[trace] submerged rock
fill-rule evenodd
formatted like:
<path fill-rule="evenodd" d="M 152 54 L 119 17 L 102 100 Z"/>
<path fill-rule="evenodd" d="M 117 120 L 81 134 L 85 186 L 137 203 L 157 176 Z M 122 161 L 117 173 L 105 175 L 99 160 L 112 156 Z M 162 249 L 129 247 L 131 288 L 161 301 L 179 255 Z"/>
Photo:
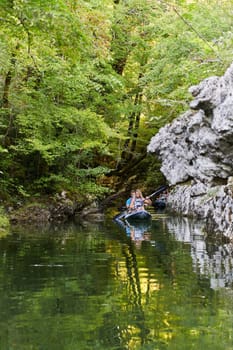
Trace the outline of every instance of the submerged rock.
<path fill-rule="evenodd" d="M 175 186 L 169 197 L 168 202 L 173 210 L 189 215 L 194 215 L 213 220 L 219 230 L 224 230 L 227 235 L 233 235 L 232 223 L 233 219 L 232 179 L 233 171 L 233 63 L 222 77 L 211 77 L 202 81 L 199 85 L 191 87 L 190 91 L 194 98 L 190 105 L 191 109 L 172 122 L 161 129 L 151 140 L 147 150 L 158 155 L 162 162 L 161 170 L 170 184 Z"/>

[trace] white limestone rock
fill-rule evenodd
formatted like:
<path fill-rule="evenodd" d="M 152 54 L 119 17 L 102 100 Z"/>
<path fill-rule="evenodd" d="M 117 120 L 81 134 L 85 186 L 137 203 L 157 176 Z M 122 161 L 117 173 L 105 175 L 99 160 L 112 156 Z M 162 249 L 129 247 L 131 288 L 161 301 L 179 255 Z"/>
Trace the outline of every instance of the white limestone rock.
<path fill-rule="evenodd" d="M 205 218 L 211 218 L 220 230 L 224 230 L 227 235 L 233 237 L 233 184 L 226 185 L 227 179 L 233 177 L 233 63 L 222 77 L 211 77 L 202 81 L 199 85 L 191 87 L 190 91 L 194 98 L 190 105 L 191 109 L 161 129 L 151 140 L 147 148 L 148 152 L 155 153 L 162 162 L 161 170 L 170 185 L 176 185 L 175 189 L 169 196 L 169 204 L 172 209 L 187 215 L 196 215 Z M 221 186 L 215 186 L 220 182 Z"/>

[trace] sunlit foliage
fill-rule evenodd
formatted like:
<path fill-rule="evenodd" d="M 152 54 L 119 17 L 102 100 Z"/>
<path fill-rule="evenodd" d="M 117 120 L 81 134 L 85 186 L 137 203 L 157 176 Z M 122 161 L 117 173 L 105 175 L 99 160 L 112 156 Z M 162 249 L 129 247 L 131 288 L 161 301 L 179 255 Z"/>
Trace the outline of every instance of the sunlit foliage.
<path fill-rule="evenodd" d="M 18 193 L 28 195 L 42 191 L 50 193 L 64 189 L 79 193 L 89 191 L 95 195 L 100 195 L 104 189 L 96 185 L 96 179 L 110 170 L 116 170 L 123 181 L 130 176 L 129 163 L 131 170 L 146 151 L 146 145 L 159 128 L 187 109 L 190 98 L 188 87 L 211 75 L 222 74 L 232 60 L 232 1 L 222 1 L 220 6 L 218 0 L 204 1 L 164 1 L 134 0 L 124 1 L 100 0 L 81 1 L 69 0 L 1 0 L 0 12 L 0 154 L 0 175 L 1 195 L 6 197 Z M 140 175 L 140 165 L 137 171 Z"/>

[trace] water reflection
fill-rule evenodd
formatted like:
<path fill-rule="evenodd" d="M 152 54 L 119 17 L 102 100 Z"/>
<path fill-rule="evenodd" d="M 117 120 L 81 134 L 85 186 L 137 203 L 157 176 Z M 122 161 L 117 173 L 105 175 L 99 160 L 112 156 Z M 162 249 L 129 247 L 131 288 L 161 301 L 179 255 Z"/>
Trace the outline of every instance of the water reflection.
<path fill-rule="evenodd" d="M 134 241 L 136 247 L 140 248 L 143 241 L 150 241 L 151 239 L 151 222 L 150 220 L 146 220 L 130 222 L 126 220 L 115 220 L 114 222 L 125 231 L 127 237 L 130 237 L 132 241 Z"/>
<path fill-rule="evenodd" d="M 231 287 L 233 284 L 233 243 L 226 237 L 222 235 L 218 238 L 209 236 L 206 231 L 206 226 L 204 221 L 193 220 L 183 217 L 167 217 L 166 223 L 169 231 L 175 235 L 176 240 L 190 244 L 191 248 L 191 256 L 192 258 L 194 271 L 199 273 L 209 278 L 210 280 L 210 285 L 212 289 L 227 287 Z"/>
<path fill-rule="evenodd" d="M 190 349 L 223 350 L 231 348 L 233 336 L 232 326 L 233 318 L 231 296 L 226 294 L 222 296 L 214 287 L 214 281 L 209 285 L 210 277 L 220 279 L 224 271 L 224 286 L 231 281 L 230 277 L 232 267 L 229 241 L 218 244 L 207 239 L 202 223 L 189 220 L 156 215 L 148 224 L 118 226 L 111 222 L 93 224 L 70 225 L 46 231 L 39 230 L 35 231 L 22 229 L 0 240 L 0 349 L 7 350 L 41 349 L 46 350 L 156 350 Z"/>
<path fill-rule="evenodd" d="M 151 225 L 150 221 L 141 222 L 135 223 L 130 223 L 126 221 L 126 226 L 125 228 L 127 236 L 129 236 L 134 243 L 137 248 L 140 248 L 143 241 L 150 241 L 151 237 L 151 231 L 150 233 Z"/>
<path fill-rule="evenodd" d="M 233 242 L 222 235 L 217 237 L 206 232 L 206 225 L 204 221 L 192 219 L 186 217 L 176 216 L 166 216 L 160 213 L 153 216 L 153 224 L 149 221 L 136 223 L 120 222 L 120 226 L 125 230 L 126 234 L 134 243 L 136 248 L 139 249 L 142 247 L 142 242 L 150 242 L 153 246 L 162 248 L 161 245 L 161 241 L 154 240 L 152 235 L 153 227 L 158 220 L 165 228 L 163 229 L 166 230 L 175 237 L 176 241 L 186 244 L 190 247 L 190 255 L 192 259 L 193 271 L 206 277 L 210 280 L 210 288 L 215 289 L 233 286 Z"/>

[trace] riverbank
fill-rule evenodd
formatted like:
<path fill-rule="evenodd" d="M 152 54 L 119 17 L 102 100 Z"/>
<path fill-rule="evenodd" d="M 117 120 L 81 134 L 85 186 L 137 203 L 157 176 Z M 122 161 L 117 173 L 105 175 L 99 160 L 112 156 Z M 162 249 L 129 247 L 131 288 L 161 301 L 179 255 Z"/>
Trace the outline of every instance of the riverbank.
<path fill-rule="evenodd" d="M 0 207 L 0 237 L 4 236 L 4 235 L 8 234 L 10 227 L 10 222 L 9 218 L 4 211 L 3 208 Z"/>
<path fill-rule="evenodd" d="M 66 222 L 75 218 L 75 217 L 86 218 L 90 220 L 100 220 L 102 217 L 102 208 L 100 208 L 96 200 L 91 198 L 77 198 L 64 191 L 51 197 L 47 196 L 42 196 L 38 198 L 28 198 L 25 201 L 19 200 L 13 204 L 9 202 L 2 203 L 2 210 L 0 214 L 0 230 L 2 221 L 4 227 L 6 220 L 9 224 L 15 225 L 19 224 L 26 225 L 38 225 L 36 226 L 46 225 L 52 223 Z"/>

